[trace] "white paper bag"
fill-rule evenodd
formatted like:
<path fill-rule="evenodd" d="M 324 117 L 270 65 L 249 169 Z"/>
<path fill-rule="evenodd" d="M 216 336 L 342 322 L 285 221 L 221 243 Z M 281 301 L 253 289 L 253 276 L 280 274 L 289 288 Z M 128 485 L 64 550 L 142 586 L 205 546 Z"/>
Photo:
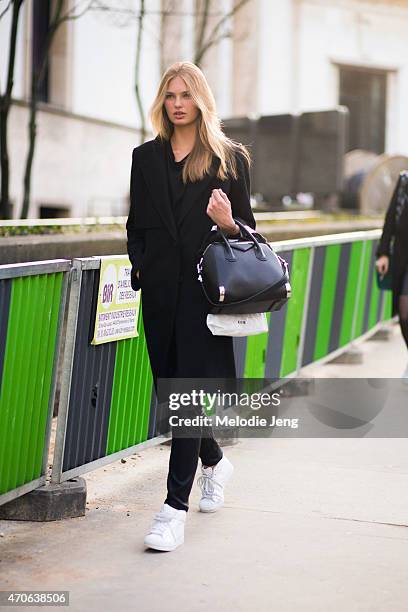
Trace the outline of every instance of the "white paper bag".
<path fill-rule="evenodd" d="M 260 334 L 268 331 L 268 325 L 266 313 L 255 313 L 242 315 L 234 314 L 207 314 L 207 325 L 213 335 L 222 336 L 240 337 Z"/>

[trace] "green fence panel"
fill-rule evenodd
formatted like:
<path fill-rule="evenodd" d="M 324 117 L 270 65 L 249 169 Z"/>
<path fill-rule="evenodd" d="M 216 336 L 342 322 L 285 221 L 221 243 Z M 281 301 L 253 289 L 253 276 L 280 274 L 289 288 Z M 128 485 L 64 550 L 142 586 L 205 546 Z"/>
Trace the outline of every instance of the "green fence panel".
<path fill-rule="evenodd" d="M 392 292 L 390 291 L 385 291 L 384 300 L 383 318 L 381 320 L 386 321 L 392 318 Z"/>
<path fill-rule="evenodd" d="M 283 347 L 280 376 L 284 377 L 296 371 L 297 370 L 298 354 L 305 301 L 306 289 L 310 263 L 311 252 L 311 248 L 299 248 L 294 252 L 290 279 L 292 294 L 286 306 L 287 310 Z"/>
<path fill-rule="evenodd" d="M 107 446 L 106 454 L 110 454 L 129 447 L 146 440 L 148 436 L 149 415 L 153 380 L 145 338 L 142 313 L 140 311 L 138 323 L 138 337 L 119 341 L 117 347 L 110 411 Z"/>
<path fill-rule="evenodd" d="M 265 374 L 265 370 L 266 352 L 268 340 L 268 332 L 252 336 L 248 336 L 247 340 L 245 360 L 244 377 L 247 378 L 264 378 Z M 270 311 L 267 314 L 268 326 L 270 322 Z"/>
<path fill-rule="evenodd" d="M 314 356 L 315 361 L 327 355 L 328 353 L 332 316 L 334 304 L 341 245 L 335 244 L 326 247 L 322 286 L 320 301 L 320 305 L 317 329 Z"/>
<path fill-rule="evenodd" d="M 380 297 L 380 291 L 377 285 L 376 278 L 376 271 L 374 267 L 371 273 L 372 273 L 372 287 L 371 291 L 369 311 L 368 318 L 368 329 L 372 329 L 378 322 L 378 318 L 377 316 Z"/>
<path fill-rule="evenodd" d="M 57 334 L 58 318 L 61 296 L 63 273 L 55 273 L 18 277 L 14 278 L 12 282 L 8 323 L 0 396 L 0 495 L 41 477 L 43 455 L 46 442 L 46 429 Z"/>
<path fill-rule="evenodd" d="M 365 249 L 363 253 L 362 266 L 362 272 L 360 278 L 360 284 L 357 304 L 356 323 L 353 338 L 354 339 L 360 336 L 363 332 L 364 312 L 364 308 L 367 297 L 367 287 L 370 271 L 370 265 L 372 245 L 372 241 L 366 241 L 365 245 Z"/>
<path fill-rule="evenodd" d="M 355 297 L 357 293 L 359 276 L 360 264 L 363 251 L 363 241 L 357 241 L 352 243 L 351 250 L 349 269 L 343 312 L 343 316 L 342 320 L 339 345 L 341 347 L 352 341 L 352 330 L 355 305 Z"/>

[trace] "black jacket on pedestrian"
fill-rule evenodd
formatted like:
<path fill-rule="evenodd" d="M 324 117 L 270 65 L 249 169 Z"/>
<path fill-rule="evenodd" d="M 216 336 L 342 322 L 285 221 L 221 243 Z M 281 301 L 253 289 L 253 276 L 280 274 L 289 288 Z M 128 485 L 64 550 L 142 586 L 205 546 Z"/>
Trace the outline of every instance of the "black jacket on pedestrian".
<path fill-rule="evenodd" d="M 155 386 L 159 377 L 234 378 L 235 372 L 232 337 L 212 336 L 206 324 L 209 306 L 197 277 L 197 256 L 204 238 L 214 224 L 205 211 L 213 188 L 221 188 L 228 196 L 231 203 L 233 216 L 241 218 L 252 228 L 256 226 L 250 203 L 250 183 L 248 163 L 241 152 L 236 152 L 238 178 L 222 180 L 216 177 L 220 162 L 218 156 L 213 156 L 210 172 L 202 180 L 187 183 L 177 216 L 177 224 L 171 203 L 167 177 L 165 142 L 158 137 L 137 147 L 133 151 L 130 187 L 130 209 L 126 225 L 128 254 L 132 265 L 131 282 L 133 290 L 141 289 L 142 313 L 148 350 Z M 139 279 L 135 275 L 139 269 Z"/>
<path fill-rule="evenodd" d="M 392 292 L 393 296 L 392 305 L 392 317 L 398 313 L 398 306 L 399 296 L 401 292 L 404 274 L 408 264 L 408 172 L 401 172 L 395 188 L 385 217 L 385 221 L 381 238 L 376 251 L 377 258 L 383 255 L 392 256 Z"/>

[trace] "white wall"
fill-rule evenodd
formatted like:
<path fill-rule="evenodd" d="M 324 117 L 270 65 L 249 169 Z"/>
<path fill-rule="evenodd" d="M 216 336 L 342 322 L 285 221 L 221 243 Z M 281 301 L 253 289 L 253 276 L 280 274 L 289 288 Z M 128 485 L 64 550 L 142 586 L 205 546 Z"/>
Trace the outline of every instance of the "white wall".
<path fill-rule="evenodd" d="M 381 4 L 372 5 L 367 2 L 340 1 L 335 5 L 322 0 L 301 0 L 299 10 L 299 37 L 296 61 L 298 65 L 297 71 L 299 78 L 296 96 L 293 101 L 292 110 L 318 110 L 332 107 L 338 104 L 338 73 L 337 64 L 341 63 L 364 67 L 376 68 L 389 70 L 389 97 L 387 101 L 388 111 L 386 146 L 387 152 L 408 154 L 408 118 L 404 109 L 408 108 L 408 9 Z"/>
<path fill-rule="evenodd" d="M 256 112 L 262 115 L 285 113 L 290 112 L 293 82 L 292 64 L 293 58 L 293 47 L 295 36 L 292 28 L 293 16 L 293 9 L 291 0 L 258 0 L 258 18 L 257 22 L 258 56 L 257 76 L 258 80 L 256 108 L 252 108 L 250 112 Z"/>
<path fill-rule="evenodd" d="M 338 64 L 348 64 L 363 67 L 384 69 L 388 71 L 387 99 L 386 152 L 408 154 L 408 116 L 405 110 L 408 106 L 408 4 L 396 3 L 386 0 L 382 3 L 354 0 L 255 0 L 253 7 L 256 20 L 251 30 L 251 40 L 243 41 L 239 52 L 242 59 L 235 68 L 235 79 L 239 70 L 256 74 L 256 95 L 252 97 L 246 93 L 242 102 L 233 101 L 232 106 L 240 109 L 240 114 L 269 114 L 292 113 L 333 108 L 339 103 Z M 252 48 L 254 36 L 257 44 L 257 62 L 254 66 Z M 245 63 L 245 46 L 249 60 Z M 235 95 L 239 95 L 239 88 L 235 87 Z"/>
<path fill-rule="evenodd" d="M 134 71 L 137 28 L 135 18 L 126 25 L 116 17 L 90 13 L 70 23 L 68 51 L 70 60 L 67 64 L 69 86 L 65 112 L 55 112 L 43 104 L 38 114 L 37 142 L 32 173 L 32 199 L 28 217 L 37 217 L 40 205 L 70 207 L 72 216 L 93 215 L 127 214 L 131 154 L 133 147 L 140 143 L 136 129 L 139 125 L 134 90 Z M 15 105 L 11 110 L 9 127 L 10 167 L 10 195 L 16 206 L 14 216 L 19 217 L 23 192 L 23 173 L 28 144 L 27 135 L 28 109 Z M 160 77 L 158 64 L 159 32 L 157 15 L 146 16 L 141 67 L 142 95 L 146 112 L 151 104 Z M 31 24 L 21 22 L 13 97 L 22 98 L 27 85 L 24 81 L 25 56 L 30 57 L 30 46 L 24 38 L 30 36 Z M 0 60 L 3 88 L 7 35 L 10 23 L 5 19 L 0 22 L 1 47 Z M 149 10 L 158 9 L 161 0 L 149 0 Z M 134 9 L 134 1 L 127 0 Z"/>
<path fill-rule="evenodd" d="M 73 34 L 73 81 L 72 112 L 131 126 L 139 126 L 134 87 L 134 78 L 137 36 L 137 19 L 121 17 L 112 13 L 100 13 L 91 11 L 76 22 Z M 153 98 L 159 79 L 158 69 L 159 15 L 146 15 L 142 46 L 143 50 L 140 81 L 143 101 L 146 111 Z M 147 9 L 150 11 L 159 10 L 160 0 L 149 0 Z M 139 2 L 128 2 L 130 8 L 139 10 Z"/>
<path fill-rule="evenodd" d="M 216 48 L 217 58 L 216 67 L 218 71 L 218 86 L 215 93 L 218 113 L 221 117 L 228 116 L 232 105 L 232 87 L 233 65 L 233 50 L 232 39 L 229 37 L 223 39 Z M 223 0 L 218 3 L 226 15 L 232 10 L 233 6 L 232 0 Z M 230 29 L 230 25 L 226 23 L 219 32 L 228 32 Z"/>
<path fill-rule="evenodd" d="M 71 216 L 116 215 L 127 214 L 132 149 L 135 145 L 136 136 L 133 130 L 122 128 L 58 113 L 38 111 L 38 136 L 32 176 L 32 195 L 29 217 L 37 217 L 40 205 L 47 206 L 67 207 L 71 209 Z M 11 195 L 16 204 L 15 218 L 20 215 L 23 192 L 23 168 L 27 147 L 27 130 L 28 112 L 27 108 L 14 105 L 10 115 L 10 131 L 13 135 L 10 149 L 11 169 Z"/>

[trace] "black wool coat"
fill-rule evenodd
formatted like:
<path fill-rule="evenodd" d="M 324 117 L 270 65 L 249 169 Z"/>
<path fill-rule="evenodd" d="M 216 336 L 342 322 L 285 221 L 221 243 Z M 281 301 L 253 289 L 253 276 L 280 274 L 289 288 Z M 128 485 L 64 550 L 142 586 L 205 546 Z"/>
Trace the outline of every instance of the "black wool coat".
<path fill-rule="evenodd" d="M 133 149 L 130 188 L 130 209 L 126 225 L 127 233 L 127 251 L 132 265 L 131 282 L 133 290 L 141 290 L 142 312 L 147 345 L 155 387 L 159 377 L 202 378 L 235 378 L 235 370 L 232 338 L 212 335 L 206 324 L 209 306 L 197 277 L 198 252 L 206 235 L 214 224 L 205 211 L 213 188 L 221 188 L 228 196 L 231 203 L 233 216 L 239 217 L 255 230 L 256 225 L 250 205 L 250 181 L 248 164 L 240 151 L 236 152 L 238 178 L 222 180 L 215 177 L 221 160 L 214 154 L 210 171 L 202 180 L 187 184 L 177 225 L 173 214 L 168 187 L 164 141 L 157 137 Z"/>
<path fill-rule="evenodd" d="M 392 256 L 392 317 L 398 313 L 398 307 L 399 297 L 401 293 L 403 279 L 408 263 L 408 172 L 401 172 L 392 196 L 386 215 L 382 235 L 376 253 L 377 258 L 383 255 Z"/>

